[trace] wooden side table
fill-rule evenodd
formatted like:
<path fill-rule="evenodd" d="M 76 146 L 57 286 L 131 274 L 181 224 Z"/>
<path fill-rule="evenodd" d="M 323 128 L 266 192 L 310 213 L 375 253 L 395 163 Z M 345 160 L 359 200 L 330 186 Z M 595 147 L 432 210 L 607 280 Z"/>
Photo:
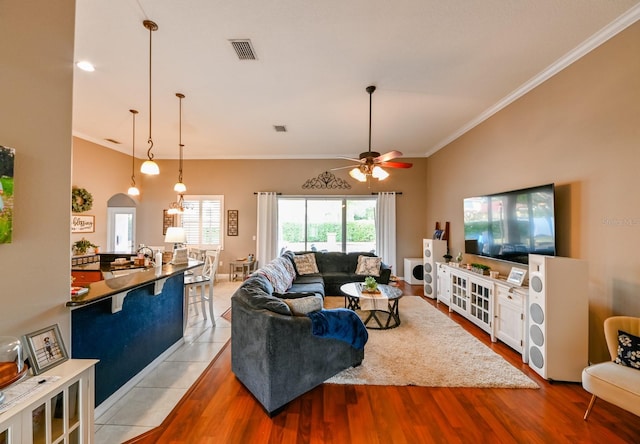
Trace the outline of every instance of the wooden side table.
<path fill-rule="evenodd" d="M 244 281 L 253 270 L 254 272 L 256 261 L 244 261 L 234 261 L 230 262 L 229 280 L 234 281 L 238 279 L 240 274 Z"/>

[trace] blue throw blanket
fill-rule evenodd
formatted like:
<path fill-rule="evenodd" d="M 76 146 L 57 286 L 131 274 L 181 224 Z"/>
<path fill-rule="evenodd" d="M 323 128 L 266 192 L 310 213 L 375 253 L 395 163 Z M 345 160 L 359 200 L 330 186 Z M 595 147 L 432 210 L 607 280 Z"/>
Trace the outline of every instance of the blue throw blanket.
<path fill-rule="evenodd" d="M 312 334 L 321 337 L 337 339 L 346 342 L 356 349 L 363 350 L 368 338 L 368 333 L 364 325 L 356 313 L 351 310 L 343 308 L 337 308 L 335 309 L 318 311 L 306 314 L 312 320 Z"/>

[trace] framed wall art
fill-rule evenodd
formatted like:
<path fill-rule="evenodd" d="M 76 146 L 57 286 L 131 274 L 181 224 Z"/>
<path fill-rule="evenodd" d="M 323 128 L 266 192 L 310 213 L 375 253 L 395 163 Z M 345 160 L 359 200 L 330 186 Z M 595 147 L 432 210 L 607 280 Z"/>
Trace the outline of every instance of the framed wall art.
<path fill-rule="evenodd" d="M 12 222 L 14 186 L 14 165 L 15 149 L 0 145 L 0 243 L 12 243 Z"/>
<path fill-rule="evenodd" d="M 23 337 L 26 347 L 33 374 L 37 375 L 67 360 L 68 356 L 59 328 L 58 323 L 28 334 Z"/>
<path fill-rule="evenodd" d="M 175 226 L 176 220 L 176 215 L 168 213 L 168 210 L 163 210 L 163 225 L 162 234 L 166 236 L 167 230 L 170 226 L 171 227 Z"/>
<path fill-rule="evenodd" d="M 238 210 L 228 210 L 227 227 L 227 235 L 230 236 L 238 236 Z"/>
<path fill-rule="evenodd" d="M 83 216 L 73 215 L 71 222 L 71 233 L 91 233 L 95 232 L 95 216 Z"/>

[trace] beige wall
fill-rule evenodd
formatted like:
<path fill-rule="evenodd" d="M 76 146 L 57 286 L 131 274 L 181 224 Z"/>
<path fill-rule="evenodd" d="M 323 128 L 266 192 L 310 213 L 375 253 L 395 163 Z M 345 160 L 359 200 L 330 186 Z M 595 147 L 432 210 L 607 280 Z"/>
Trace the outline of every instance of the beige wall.
<path fill-rule="evenodd" d="M 0 27 L 4 37 L 0 41 L 0 57 L 2 64 L 0 71 L 0 93 L 2 104 L 0 108 L 0 144 L 16 148 L 13 225 L 13 243 L 0 245 L 0 273 L 2 284 L 0 292 L 0 334 L 17 336 L 58 323 L 69 348 L 70 312 L 64 305 L 69 298 L 70 266 L 69 258 L 71 155 L 71 127 L 75 1 L 55 2 L 39 0 L 23 2 L 0 0 Z"/>
<path fill-rule="evenodd" d="M 256 244 L 252 237 L 256 234 L 256 198 L 254 191 L 275 191 L 287 195 L 339 195 L 368 194 L 377 191 L 398 191 L 403 193 L 397 200 L 397 265 L 400 269 L 395 271 L 402 276 L 403 258 L 421 256 L 421 240 L 429 231 L 425 222 L 426 209 L 425 190 L 425 180 L 427 159 L 406 159 L 415 163 L 412 169 L 391 171 L 391 176 L 385 181 L 372 184 L 371 188 L 350 178 L 345 170 L 334 171 L 337 176 L 347 180 L 353 187 L 349 190 L 303 190 L 302 183 L 333 167 L 344 166 L 348 161 L 335 160 L 184 160 L 184 181 L 188 188 L 187 194 L 220 194 L 224 196 L 225 210 L 232 209 L 239 211 L 239 236 L 225 236 L 223 253 L 221 259 L 225 264 L 238 257 L 244 257 L 256 251 Z M 94 209 L 86 214 L 96 214 L 96 233 L 83 235 L 95 244 L 106 246 L 106 201 L 115 193 L 127 193 L 131 168 L 130 157 L 87 141 L 74 138 L 74 164 L 73 185 L 88 189 L 94 197 Z M 141 192 L 137 214 L 137 242 L 149 245 L 165 245 L 162 233 L 162 213 L 176 197 L 173 186 L 177 179 L 177 161 L 157 161 L 162 171 L 159 176 L 145 176 L 135 173 Z M 72 236 L 74 241 L 83 237 L 77 234 Z M 223 264 L 221 272 L 226 270 Z"/>
<path fill-rule="evenodd" d="M 93 198 L 93 205 L 91 210 L 79 214 L 95 216 L 95 233 L 71 233 L 71 244 L 83 238 L 90 240 L 94 244 L 100 246 L 103 252 L 106 246 L 107 232 L 107 201 L 116 194 L 122 193 L 126 194 L 131 182 L 131 157 L 121 153 L 78 138 L 73 137 L 73 166 L 72 183 L 74 187 L 83 188 L 90 192 Z M 141 183 L 143 179 L 136 173 L 136 183 Z M 135 161 L 138 169 L 142 161 Z M 133 200 L 139 203 L 140 199 L 134 196 Z"/>
<path fill-rule="evenodd" d="M 640 22 L 631 27 L 592 52 L 430 158 L 427 171 L 427 206 L 428 221 L 448 219 L 452 222 L 452 248 L 456 251 L 463 250 L 462 203 L 464 197 L 556 182 L 557 191 L 559 255 L 584 259 L 589 262 L 589 290 L 590 310 L 590 357 L 594 362 L 607 359 L 602 328 L 603 319 L 613 314 L 640 316 L 640 213 L 637 192 L 640 161 Z"/>

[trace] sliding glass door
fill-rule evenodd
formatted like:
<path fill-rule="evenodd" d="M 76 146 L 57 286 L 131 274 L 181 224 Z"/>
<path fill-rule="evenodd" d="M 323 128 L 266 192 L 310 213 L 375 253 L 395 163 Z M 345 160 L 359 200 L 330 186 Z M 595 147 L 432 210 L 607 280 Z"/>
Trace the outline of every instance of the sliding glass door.
<path fill-rule="evenodd" d="M 279 249 L 286 249 L 294 251 L 341 251 L 345 252 L 362 251 L 374 251 L 376 243 L 375 234 L 375 215 L 376 199 L 368 197 L 364 198 L 326 197 L 280 197 L 278 201 L 278 243 Z"/>

